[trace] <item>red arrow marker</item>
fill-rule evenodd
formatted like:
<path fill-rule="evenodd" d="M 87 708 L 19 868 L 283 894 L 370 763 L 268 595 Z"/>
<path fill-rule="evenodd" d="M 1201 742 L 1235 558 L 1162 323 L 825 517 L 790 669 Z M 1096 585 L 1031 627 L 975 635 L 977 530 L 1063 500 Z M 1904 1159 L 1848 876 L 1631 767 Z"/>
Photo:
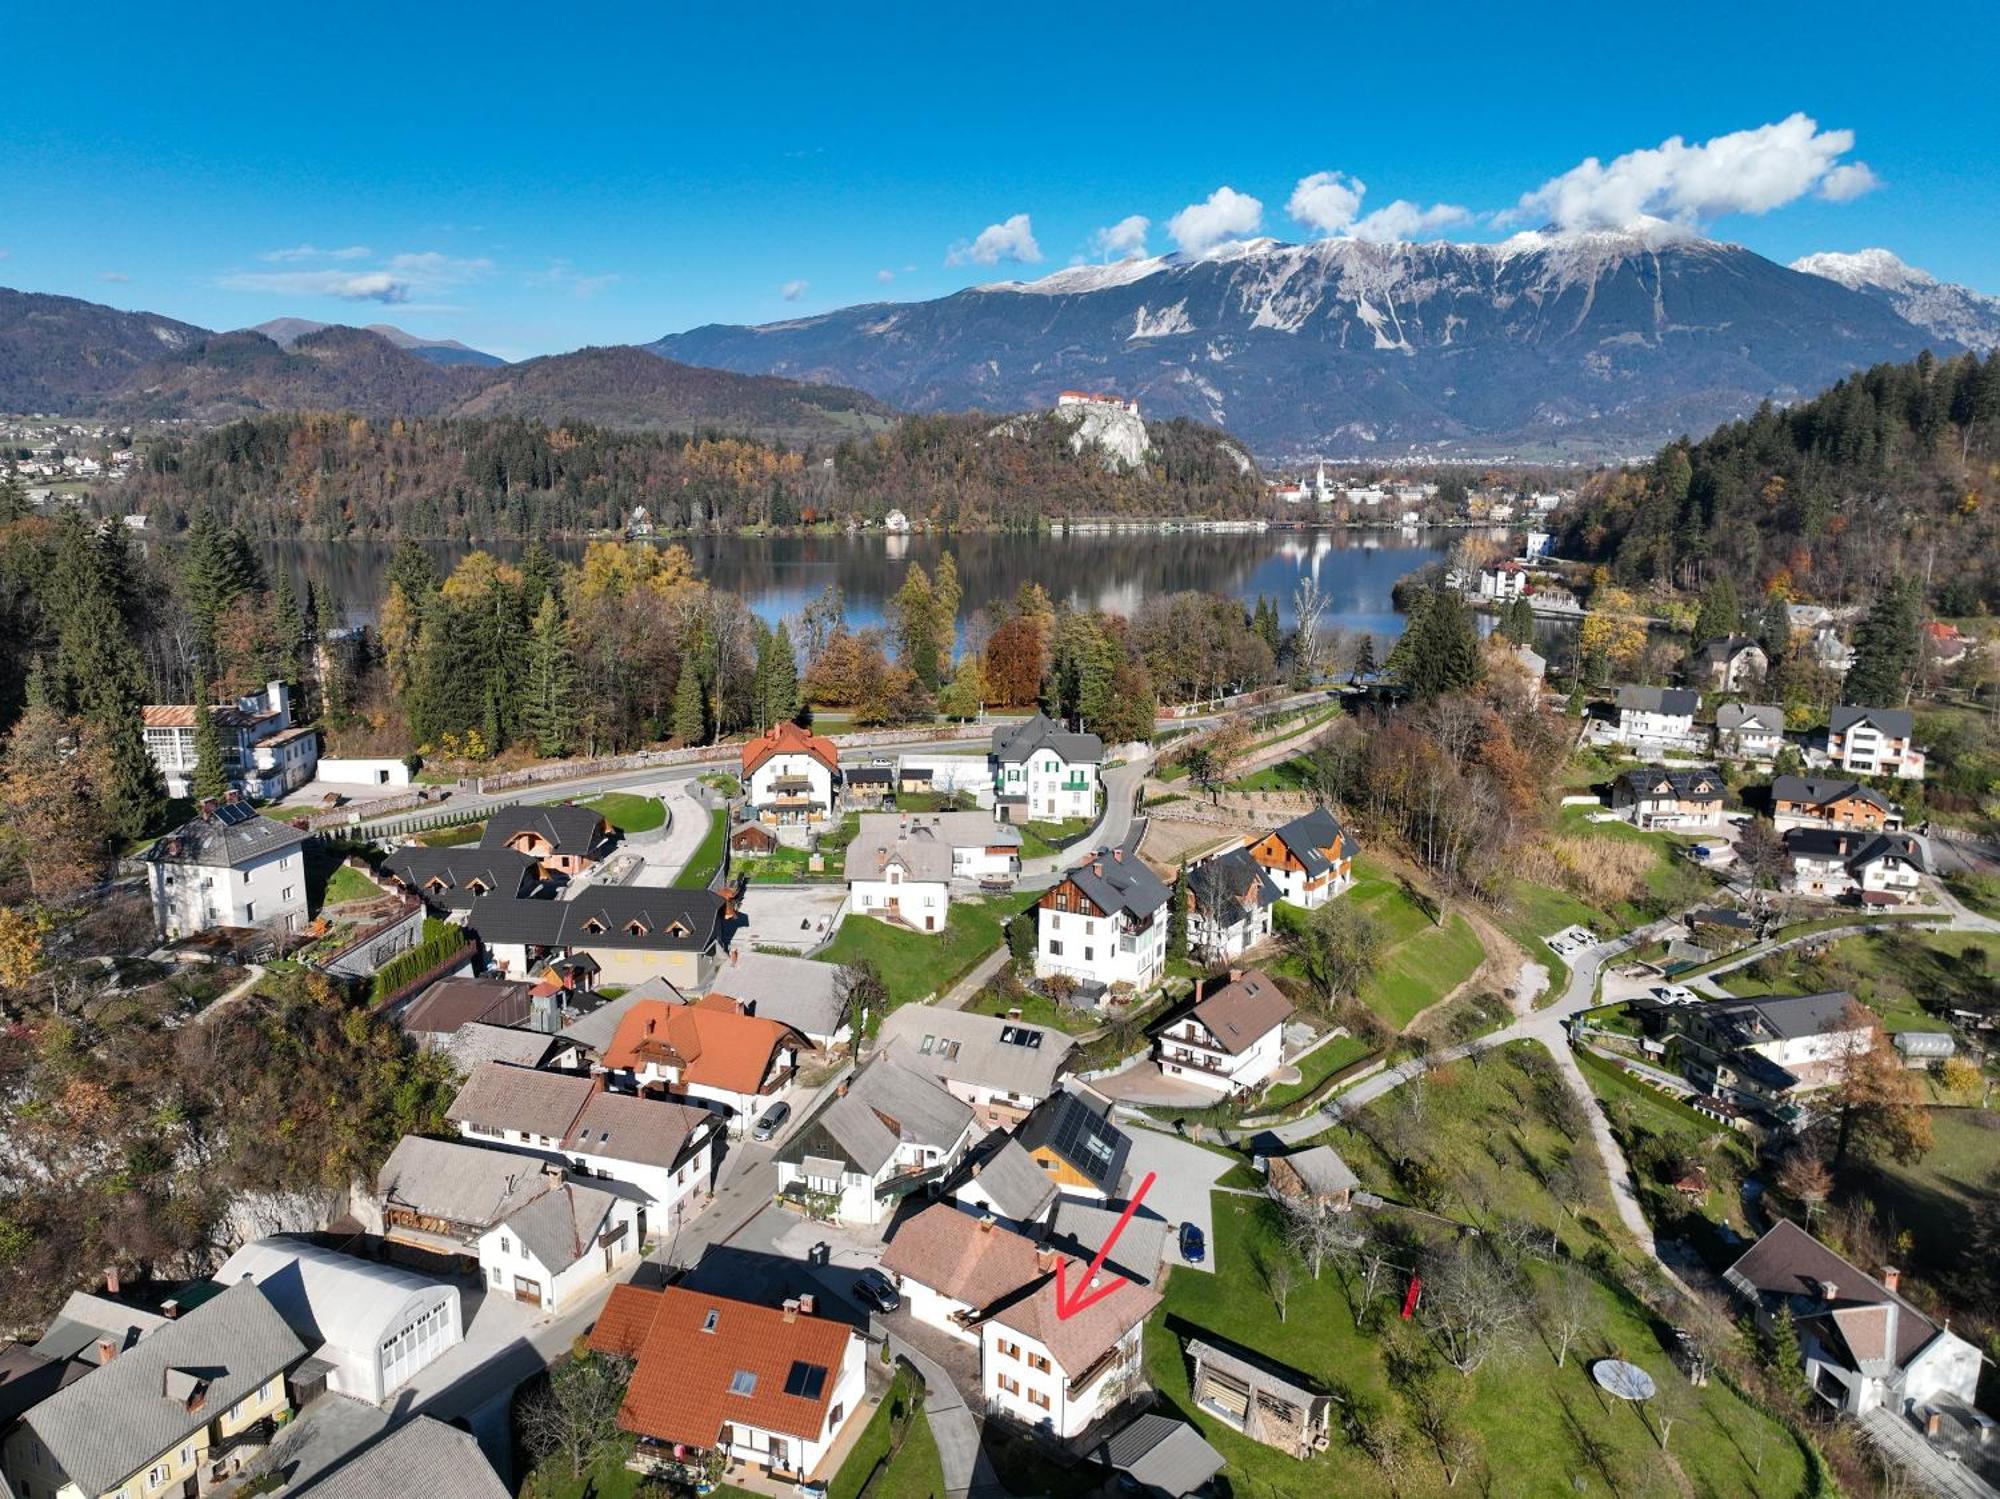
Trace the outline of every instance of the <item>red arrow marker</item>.
<path fill-rule="evenodd" d="M 1057 1258 L 1055 1308 L 1059 1319 L 1068 1320 L 1130 1282 L 1120 1274 L 1105 1284 L 1092 1289 L 1091 1284 L 1103 1266 L 1104 1262 L 1156 1179 L 1156 1173 L 1149 1172 L 1091 1263 L 1088 1271 L 1074 1298 L 1070 1295 L 1066 1282 L 1067 1259 Z"/>

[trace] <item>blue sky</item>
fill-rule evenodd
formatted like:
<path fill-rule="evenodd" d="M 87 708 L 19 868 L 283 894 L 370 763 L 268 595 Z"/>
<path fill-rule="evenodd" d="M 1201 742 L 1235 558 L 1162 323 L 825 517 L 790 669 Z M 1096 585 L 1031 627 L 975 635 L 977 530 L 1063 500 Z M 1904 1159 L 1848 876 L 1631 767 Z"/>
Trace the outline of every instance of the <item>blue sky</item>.
<path fill-rule="evenodd" d="M 1777 257 L 1881 245 L 1942 277 L 2000 293 L 2000 102 L 1948 59 L 1994 55 L 2000 7 L 1901 5 L 1890 35 L 1878 6 L 1371 6 L 524 6 L 176 6 L 22 7 L 9 21 L 10 71 L 0 94 L 0 281 L 233 328 L 282 314 L 399 325 L 515 356 L 646 339 L 708 321 L 765 321 L 871 299 L 911 299 L 1143 247 L 1186 244 L 1245 229 L 1297 240 L 1327 231 L 1488 239 L 1563 212 L 1582 222 L 1637 203 Z M 1715 151 L 1657 152 L 1672 137 Z M 1594 155 L 1608 170 L 1564 176 Z"/>

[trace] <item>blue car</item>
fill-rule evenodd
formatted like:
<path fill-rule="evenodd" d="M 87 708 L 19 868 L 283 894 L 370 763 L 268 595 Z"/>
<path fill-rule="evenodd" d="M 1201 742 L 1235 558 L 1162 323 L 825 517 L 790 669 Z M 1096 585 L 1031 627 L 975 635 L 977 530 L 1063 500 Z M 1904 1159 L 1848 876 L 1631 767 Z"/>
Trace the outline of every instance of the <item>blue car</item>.
<path fill-rule="evenodd" d="M 1199 1264 L 1205 1260 L 1205 1239 L 1201 1228 L 1192 1222 L 1184 1222 L 1179 1229 L 1179 1247 L 1182 1259 L 1189 1264 Z"/>

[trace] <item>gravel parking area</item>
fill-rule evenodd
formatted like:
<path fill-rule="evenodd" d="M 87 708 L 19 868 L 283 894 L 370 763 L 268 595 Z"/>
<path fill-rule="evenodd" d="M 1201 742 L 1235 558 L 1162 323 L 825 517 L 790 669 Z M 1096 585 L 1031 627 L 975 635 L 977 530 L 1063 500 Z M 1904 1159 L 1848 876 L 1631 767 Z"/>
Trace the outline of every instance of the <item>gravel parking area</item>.
<path fill-rule="evenodd" d="M 1164 1133 L 1121 1121 L 1132 1143 L 1127 1165 L 1136 1189 L 1150 1171 L 1157 1177 L 1144 1199 L 1137 1216 L 1160 1218 L 1169 1226 L 1164 1262 L 1169 1265 L 1212 1273 L 1214 1248 L 1210 1194 L 1218 1178 L 1229 1169 L 1230 1161 L 1222 1155 Z M 1209 1251 L 1204 1263 L 1189 1267 L 1179 1254 L 1178 1231 L 1182 1222 L 1192 1222 L 1201 1229 Z"/>
<path fill-rule="evenodd" d="M 731 935 L 730 943 L 746 950 L 756 946 L 781 946 L 803 951 L 819 944 L 833 934 L 845 896 L 845 886 L 773 886 L 751 884 L 742 903 L 743 924 Z"/>

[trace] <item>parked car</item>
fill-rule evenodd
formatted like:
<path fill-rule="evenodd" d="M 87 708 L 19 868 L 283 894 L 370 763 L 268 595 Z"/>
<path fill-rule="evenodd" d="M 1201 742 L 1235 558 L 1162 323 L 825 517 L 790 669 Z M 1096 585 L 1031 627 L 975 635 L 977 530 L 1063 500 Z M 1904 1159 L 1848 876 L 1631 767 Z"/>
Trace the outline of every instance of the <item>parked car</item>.
<path fill-rule="evenodd" d="M 1184 1261 L 1190 1264 L 1201 1264 L 1205 1258 L 1205 1237 L 1200 1227 L 1192 1222 L 1183 1222 L 1180 1227 L 1178 1239 L 1180 1252 Z"/>
<path fill-rule="evenodd" d="M 882 1313 L 892 1313 L 900 1307 L 900 1296 L 895 1286 L 881 1270 L 871 1268 L 861 1272 L 854 1284 L 855 1295 L 865 1304 Z"/>
<path fill-rule="evenodd" d="M 756 1121 L 752 1131 L 753 1140 L 767 1142 L 773 1139 L 789 1118 L 791 1113 L 790 1105 L 783 1101 L 777 1101 Z"/>

